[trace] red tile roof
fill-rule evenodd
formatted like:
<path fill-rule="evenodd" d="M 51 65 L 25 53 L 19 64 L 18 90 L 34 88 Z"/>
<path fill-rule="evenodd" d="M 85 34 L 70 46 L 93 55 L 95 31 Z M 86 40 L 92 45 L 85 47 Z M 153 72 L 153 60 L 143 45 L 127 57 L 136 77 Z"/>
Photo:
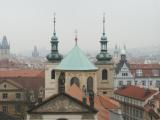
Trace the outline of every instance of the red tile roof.
<path fill-rule="evenodd" d="M 130 85 L 122 88 L 117 89 L 114 93 L 119 95 L 128 97 L 136 99 L 143 101 L 144 101 L 148 98 L 155 94 L 157 91 L 155 90 L 150 90 L 146 91 L 145 88 L 141 88 L 137 86 Z"/>
<path fill-rule="evenodd" d="M 8 80 L 8 79 L 13 81 L 21 85 L 26 89 L 34 89 L 32 90 L 39 89 L 41 87 L 45 88 L 44 87 L 44 84 L 45 72 L 40 70 L 10 70 L 6 71 L 0 71 L 0 81 L 7 80 Z"/>
<path fill-rule="evenodd" d="M 20 77 L 31 77 L 29 78 L 34 77 L 40 77 L 44 78 L 44 71 L 40 70 L 7 70 L 3 71 L 0 71 L 0 78 L 3 78 L 1 77 L 5 78 Z"/>
<path fill-rule="evenodd" d="M 133 69 L 140 69 L 138 68 L 143 69 L 160 69 L 160 64 L 130 64 L 130 68 Z"/>
<path fill-rule="evenodd" d="M 159 78 L 160 74 L 160 64 L 130 64 L 130 68 L 131 72 L 135 77 L 136 73 L 136 70 L 142 70 L 142 76 L 145 77 L 157 77 L 158 76 Z M 158 70 L 158 75 L 154 75 L 153 70 Z"/>
<path fill-rule="evenodd" d="M 119 109 L 120 105 L 119 107 L 119 103 L 113 100 L 108 97 L 104 96 L 100 96 L 96 95 L 94 96 L 94 100 L 95 108 L 99 111 L 98 114 L 98 120 L 109 120 L 109 113 L 107 109 Z M 68 92 L 68 94 L 72 96 L 81 101 L 82 101 L 82 98 L 84 94 L 82 91 L 77 85 L 73 84 L 70 88 Z M 89 97 L 87 97 L 87 103 L 89 106 Z"/>

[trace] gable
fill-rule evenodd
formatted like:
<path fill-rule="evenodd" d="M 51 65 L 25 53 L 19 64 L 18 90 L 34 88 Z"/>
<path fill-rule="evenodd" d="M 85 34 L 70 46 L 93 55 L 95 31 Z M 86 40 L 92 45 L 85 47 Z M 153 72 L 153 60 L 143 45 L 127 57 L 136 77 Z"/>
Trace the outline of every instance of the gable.
<path fill-rule="evenodd" d="M 47 101 L 45 101 L 41 104 L 29 111 L 29 113 L 57 113 L 55 114 L 60 113 L 89 113 L 90 111 L 90 110 L 88 106 L 83 106 L 81 102 L 76 99 L 71 97 L 71 96 L 64 94 L 60 94 L 56 96 Z"/>
<path fill-rule="evenodd" d="M 6 81 L 2 81 L 0 84 L 0 89 L 3 90 L 15 90 L 22 89 L 22 87 L 18 84 L 14 82 L 9 80 L 4 80 Z M 5 87 L 6 85 L 6 89 Z"/>
<path fill-rule="evenodd" d="M 126 64 L 125 62 L 119 71 L 119 74 L 118 72 L 117 77 L 122 77 L 125 78 L 123 77 L 128 78 L 132 78 L 133 76 L 130 71 L 130 70 Z M 122 76 L 122 73 L 127 73 L 129 75 L 125 76 Z"/>

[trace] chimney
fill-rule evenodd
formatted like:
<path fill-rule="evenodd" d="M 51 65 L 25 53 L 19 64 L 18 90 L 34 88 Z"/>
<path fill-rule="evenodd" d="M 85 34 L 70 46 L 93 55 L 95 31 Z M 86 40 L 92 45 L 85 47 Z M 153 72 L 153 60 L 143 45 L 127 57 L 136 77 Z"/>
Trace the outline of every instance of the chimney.
<path fill-rule="evenodd" d="M 94 110 L 94 94 L 93 90 L 90 90 L 89 92 L 89 96 L 90 108 L 91 112 L 95 111 Z"/>

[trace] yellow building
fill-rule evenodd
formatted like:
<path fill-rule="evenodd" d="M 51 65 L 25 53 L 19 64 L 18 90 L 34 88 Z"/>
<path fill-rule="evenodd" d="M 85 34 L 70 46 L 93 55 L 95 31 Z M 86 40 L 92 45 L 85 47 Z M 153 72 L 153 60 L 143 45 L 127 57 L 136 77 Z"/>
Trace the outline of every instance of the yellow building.
<path fill-rule="evenodd" d="M 23 87 L 17 83 L 11 80 L 4 80 L 0 82 L 0 111 L 11 114 L 12 115 L 24 116 L 23 115 L 24 111 L 26 110 L 25 93 Z"/>

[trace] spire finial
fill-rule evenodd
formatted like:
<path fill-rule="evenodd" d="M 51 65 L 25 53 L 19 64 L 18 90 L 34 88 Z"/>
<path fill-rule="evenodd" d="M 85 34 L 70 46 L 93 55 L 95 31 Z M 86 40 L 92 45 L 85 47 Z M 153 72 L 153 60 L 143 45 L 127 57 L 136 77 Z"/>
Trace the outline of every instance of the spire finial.
<path fill-rule="evenodd" d="M 56 18 L 55 17 L 56 13 L 54 12 L 53 16 L 54 14 L 54 35 L 56 33 L 55 28 Z"/>
<path fill-rule="evenodd" d="M 103 13 L 103 35 L 105 35 L 105 13 Z"/>
<path fill-rule="evenodd" d="M 75 42 L 77 46 L 77 39 L 78 41 L 77 36 L 78 32 L 79 31 L 75 30 Z"/>

